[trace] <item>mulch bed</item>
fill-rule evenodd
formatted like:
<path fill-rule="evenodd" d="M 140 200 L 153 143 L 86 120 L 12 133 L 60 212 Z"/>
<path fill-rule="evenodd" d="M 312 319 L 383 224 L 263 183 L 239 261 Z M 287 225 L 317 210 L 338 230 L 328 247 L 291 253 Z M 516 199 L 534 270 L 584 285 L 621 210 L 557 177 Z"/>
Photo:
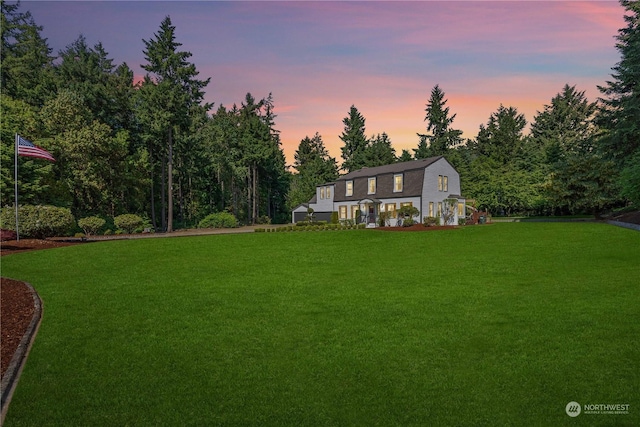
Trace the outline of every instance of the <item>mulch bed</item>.
<path fill-rule="evenodd" d="M 459 228 L 456 226 L 432 226 L 426 227 L 422 224 L 417 224 L 407 227 L 379 227 L 375 230 L 385 231 L 408 232 L 431 231 L 442 230 L 447 230 Z"/>
<path fill-rule="evenodd" d="M 21 282 L 16 280 L 4 278 L 0 278 L 0 331 L 2 343 L 0 354 L 0 368 L 1 376 L 3 377 L 32 319 L 35 310 L 33 297 L 28 286 Z"/>
<path fill-rule="evenodd" d="M 48 249 L 79 244 L 82 242 L 67 242 L 42 239 L 21 239 L 18 241 L 14 240 L 4 241 L 0 244 L 0 255 L 3 256 L 14 253 L 24 252 L 36 250 Z"/>

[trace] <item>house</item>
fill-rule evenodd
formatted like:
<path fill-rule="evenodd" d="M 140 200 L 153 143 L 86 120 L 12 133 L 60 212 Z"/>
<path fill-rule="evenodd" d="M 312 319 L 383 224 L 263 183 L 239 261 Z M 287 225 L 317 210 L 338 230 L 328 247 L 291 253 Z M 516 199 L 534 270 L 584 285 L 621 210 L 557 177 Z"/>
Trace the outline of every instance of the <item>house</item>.
<path fill-rule="evenodd" d="M 315 195 L 310 201 L 295 208 L 292 212 L 292 223 L 304 220 L 308 214 L 308 208 L 313 209 L 313 218 L 317 221 L 324 220 L 330 222 L 332 212 L 337 212 L 340 220 L 352 220 L 358 223 L 365 222 L 369 226 L 374 227 L 378 225 L 381 212 L 388 212 L 386 225 L 397 226 L 398 219 L 396 211 L 407 204 L 418 209 L 419 214 L 412 219 L 417 222 L 422 222 L 424 217 L 440 217 L 440 224 L 458 224 L 458 218 L 465 218 L 465 200 L 460 194 L 460 180 L 458 171 L 442 156 L 428 158 L 362 169 L 343 175 L 335 181 L 317 186 Z"/>

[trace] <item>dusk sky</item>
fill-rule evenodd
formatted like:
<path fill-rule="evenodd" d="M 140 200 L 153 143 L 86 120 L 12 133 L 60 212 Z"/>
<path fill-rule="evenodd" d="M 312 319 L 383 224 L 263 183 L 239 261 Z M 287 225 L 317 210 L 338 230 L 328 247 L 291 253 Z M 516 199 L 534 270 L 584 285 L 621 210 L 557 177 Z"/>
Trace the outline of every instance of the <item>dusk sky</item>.
<path fill-rule="evenodd" d="M 301 139 L 319 132 L 333 157 L 340 161 L 342 121 L 354 104 L 366 119 L 366 136 L 387 132 L 399 156 L 402 149 L 417 148 L 417 132 L 425 133 L 425 108 L 432 88 L 438 83 L 445 93 L 451 113 L 457 114 L 453 127 L 463 130 L 465 138 L 475 138 L 479 128 L 500 105 L 516 107 L 530 121 L 566 84 L 575 85 L 593 102 L 600 95 L 596 86 L 610 79 L 611 69 L 620 59 L 614 38 L 619 28 L 624 27 L 623 9 L 617 1 L 510 1 L 316 2 L 174 1 L 104 2 L 22 1 L 21 11 L 30 10 L 55 55 L 82 34 L 91 46 L 100 41 L 116 65 L 126 61 L 137 76 L 142 76 L 144 40 L 153 39 L 164 17 L 169 15 L 176 28 L 176 41 L 182 43 L 181 50 L 189 51 L 202 79 L 212 77 L 204 98 L 216 107 L 240 104 L 248 91 L 260 99 L 273 92 L 277 125 L 289 165 Z"/>

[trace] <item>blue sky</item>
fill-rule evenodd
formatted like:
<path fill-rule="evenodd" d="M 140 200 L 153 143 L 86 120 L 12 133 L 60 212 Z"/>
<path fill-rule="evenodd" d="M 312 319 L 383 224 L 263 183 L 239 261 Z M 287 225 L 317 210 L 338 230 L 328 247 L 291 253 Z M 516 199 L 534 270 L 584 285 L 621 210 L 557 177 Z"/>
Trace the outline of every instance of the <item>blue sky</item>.
<path fill-rule="evenodd" d="M 234 103 L 240 103 L 248 91 L 258 99 L 273 92 L 277 124 L 289 163 L 301 139 L 319 132 L 334 157 L 340 158 L 342 121 L 353 103 L 366 118 L 367 135 L 387 132 L 397 152 L 417 147 L 417 132 L 425 133 L 424 110 L 432 87 L 438 83 L 445 93 L 452 113 L 458 114 L 453 124 L 469 138 L 475 137 L 479 128 L 500 105 L 517 107 L 530 122 L 565 84 L 575 85 L 593 101 L 599 94 L 596 87 L 605 83 L 619 59 L 614 37 L 623 25 L 623 9 L 616 1 L 474 1 L 352 2 L 138 1 L 131 2 L 57 1 L 26 1 L 22 2 L 21 11 L 30 10 L 55 54 L 82 34 L 91 45 L 100 41 L 116 64 L 127 62 L 137 76 L 142 76 L 144 40 L 152 39 L 164 17 L 169 15 L 176 28 L 176 40 L 183 44 L 182 49 L 193 53 L 191 59 L 203 78 L 211 77 L 205 100 L 230 107 Z"/>

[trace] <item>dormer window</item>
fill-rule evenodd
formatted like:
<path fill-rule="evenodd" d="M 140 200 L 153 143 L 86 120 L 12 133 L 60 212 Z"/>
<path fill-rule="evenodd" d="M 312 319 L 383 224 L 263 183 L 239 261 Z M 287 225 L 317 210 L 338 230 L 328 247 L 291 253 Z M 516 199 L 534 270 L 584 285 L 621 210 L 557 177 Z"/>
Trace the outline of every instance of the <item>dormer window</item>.
<path fill-rule="evenodd" d="M 402 192 L 403 190 L 403 175 L 401 174 L 398 174 L 394 175 L 394 187 L 393 192 Z"/>
<path fill-rule="evenodd" d="M 347 181 L 346 182 L 346 189 L 345 196 L 352 196 L 353 194 L 353 181 L 351 180 Z"/>
<path fill-rule="evenodd" d="M 327 187 L 326 188 L 326 197 L 327 199 L 331 199 L 331 187 L 329 186 Z"/>
<path fill-rule="evenodd" d="M 368 179 L 368 194 L 375 194 L 376 192 L 376 178 L 374 177 Z"/>
<path fill-rule="evenodd" d="M 325 187 L 321 187 L 320 190 L 320 199 L 324 199 L 325 197 Z"/>

